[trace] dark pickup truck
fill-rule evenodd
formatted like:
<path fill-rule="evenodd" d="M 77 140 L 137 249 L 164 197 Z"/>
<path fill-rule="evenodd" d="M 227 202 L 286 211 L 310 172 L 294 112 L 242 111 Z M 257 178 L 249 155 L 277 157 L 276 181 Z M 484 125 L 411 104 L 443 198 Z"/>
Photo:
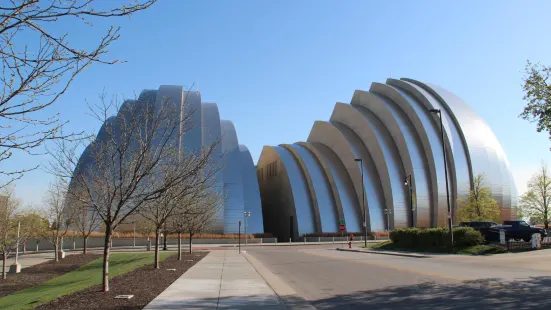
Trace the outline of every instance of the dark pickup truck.
<path fill-rule="evenodd" d="M 530 241 L 533 234 L 538 233 L 541 235 L 542 240 L 547 234 L 546 229 L 531 226 L 523 220 L 516 220 L 512 221 L 504 221 L 502 225 L 495 226 L 494 228 L 500 230 L 505 230 L 506 238 L 509 239 L 513 239 L 517 241 L 521 240 L 526 241 Z"/>
<path fill-rule="evenodd" d="M 471 227 L 481 232 L 487 241 L 499 241 L 499 231 L 504 230 L 506 235 L 506 239 L 513 239 L 517 241 L 523 240 L 527 242 L 531 240 L 531 236 L 535 233 L 541 233 L 542 240 L 547 234 L 545 230 L 541 228 L 531 226 L 524 221 L 520 220 L 515 220 L 513 221 L 504 221 L 502 225 L 498 225 L 493 222 L 486 222 L 482 221 L 474 222 L 461 222 L 458 226 Z"/>

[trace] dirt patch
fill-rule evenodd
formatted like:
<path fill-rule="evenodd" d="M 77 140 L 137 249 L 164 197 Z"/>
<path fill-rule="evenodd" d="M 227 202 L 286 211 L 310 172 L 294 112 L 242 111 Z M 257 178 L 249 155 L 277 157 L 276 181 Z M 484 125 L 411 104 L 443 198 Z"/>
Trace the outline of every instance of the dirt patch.
<path fill-rule="evenodd" d="M 102 255 L 90 254 L 85 255 L 81 254 L 72 254 L 67 256 L 59 262 L 52 260 L 28 267 L 22 269 L 20 273 L 16 274 L 9 274 L 6 280 L 0 280 L 0 297 L 8 295 L 20 290 L 40 284 L 53 278 L 77 269 L 82 266 L 101 256 Z"/>
<path fill-rule="evenodd" d="M 171 256 L 160 263 L 160 269 L 154 269 L 151 264 L 137 269 L 128 273 L 110 280 L 110 291 L 106 293 L 100 291 L 102 286 L 98 285 L 79 292 L 61 297 L 54 301 L 35 308 L 40 310 L 77 309 L 122 309 L 126 310 L 135 309 L 142 309 L 191 267 L 205 256 L 209 252 L 196 252 L 192 254 L 183 254 L 182 260 L 178 261 L 176 255 Z M 115 296 L 124 294 L 135 295 L 130 299 L 114 299 Z M 166 270 L 175 268 L 176 271 Z"/>

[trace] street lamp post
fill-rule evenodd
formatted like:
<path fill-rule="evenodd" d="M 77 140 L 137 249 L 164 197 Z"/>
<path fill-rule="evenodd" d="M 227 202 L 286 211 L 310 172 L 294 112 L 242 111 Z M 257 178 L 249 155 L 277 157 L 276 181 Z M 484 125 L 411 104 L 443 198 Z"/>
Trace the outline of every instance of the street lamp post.
<path fill-rule="evenodd" d="M 10 266 L 9 271 L 11 273 L 19 273 L 21 270 L 21 266 L 18 262 L 19 250 L 20 242 L 20 237 L 21 221 L 18 221 L 18 228 L 17 233 L 16 248 L 15 261 L 13 265 Z"/>
<path fill-rule="evenodd" d="M 387 216 L 387 231 L 390 231 L 390 216 L 392 212 L 392 210 L 387 208 L 386 209 L 385 207 L 384 212 Z"/>
<path fill-rule="evenodd" d="M 362 190 L 363 198 L 362 202 L 364 213 L 364 221 L 363 223 L 365 237 L 364 235 L 364 245 L 367 249 L 367 210 L 365 200 L 365 192 L 364 179 L 363 160 L 362 158 L 356 158 L 355 161 L 360 163 L 361 176 L 362 180 Z"/>
<path fill-rule="evenodd" d="M 134 219 L 133 224 L 133 246 L 135 249 L 136 245 L 136 222 Z"/>
<path fill-rule="evenodd" d="M 429 112 L 433 114 L 438 114 L 440 120 L 441 138 L 442 147 L 444 163 L 445 178 L 446 190 L 447 199 L 448 219 L 448 223 L 450 235 L 451 243 L 452 248 L 454 243 L 453 238 L 453 229 L 452 214 L 449 195 L 448 177 L 447 166 L 446 153 L 444 141 L 444 131 L 441 110 L 439 109 L 430 109 Z"/>
<path fill-rule="evenodd" d="M 405 179 L 404 184 L 406 186 L 408 186 L 409 190 L 410 200 L 411 220 L 411 226 L 414 227 L 415 227 L 415 219 L 414 214 L 415 216 L 415 210 L 413 202 L 413 190 L 412 175 L 410 174 L 408 174 Z"/>
<path fill-rule="evenodd" d="M 251 214 L 250 211 L 244 211 L 245 225 L 245 246 L 248 246 L 248 231 L 247 233 L 248 227 L 248 218 Z"/>

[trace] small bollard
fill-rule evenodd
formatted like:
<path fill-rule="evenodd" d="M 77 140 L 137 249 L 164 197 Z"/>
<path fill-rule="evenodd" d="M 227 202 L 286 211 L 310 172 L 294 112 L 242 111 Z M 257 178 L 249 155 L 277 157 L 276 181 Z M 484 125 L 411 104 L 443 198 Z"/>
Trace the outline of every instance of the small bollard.
<path fill-rule="evenodd" d="M 293 239 L 289 238 L 289 242 L 291 245 L 291 240 Z"/>
<path fill-rule="evenodd" d="M 335 238 L 336 237 L 333 237 L 332 242 L 334 245 Z"/>
<path fill-rule="evenodd" d="M 39 250 L 39 244 L 37 241 L 36 246 L 36 252 L 40 251 Z"/>
<path fill-rule="evenodd" d="M 536 234 L 532 234 L 531 243 L 533 249 L 540 249 L 541 247 L 541 235 L 538 233 L 534 233 Z"/>
<path fill-rule="evenodd" d="M 260 238 L 260 244 L 264 243 L 263 242 L 263 238 Z"/>
<path fill-rule="evenodd" d="M 318 243 L 322 242 L 321 241 L 321 237 L 318 237 Z"/>

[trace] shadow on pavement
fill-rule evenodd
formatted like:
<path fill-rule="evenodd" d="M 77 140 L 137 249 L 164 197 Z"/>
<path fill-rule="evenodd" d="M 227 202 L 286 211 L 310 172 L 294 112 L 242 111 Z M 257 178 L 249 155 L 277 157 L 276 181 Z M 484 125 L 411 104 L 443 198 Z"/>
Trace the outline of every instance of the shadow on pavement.
<path fill-rule="evenodd" d="M 517 310 L 526 309 L 542 309 L 551 307 L 551 277 L 533 277 L 522 281 L 508 282 L 498 279 L 488 279 L 464 282 L 457 284 L 440 284 L 428 282 L 416 285 L 388 287 L 383 289 L 358 292 L 352 294 L 336 296 L 311 302 L 312 305 L 318 309 L 513 309 Z"/>

